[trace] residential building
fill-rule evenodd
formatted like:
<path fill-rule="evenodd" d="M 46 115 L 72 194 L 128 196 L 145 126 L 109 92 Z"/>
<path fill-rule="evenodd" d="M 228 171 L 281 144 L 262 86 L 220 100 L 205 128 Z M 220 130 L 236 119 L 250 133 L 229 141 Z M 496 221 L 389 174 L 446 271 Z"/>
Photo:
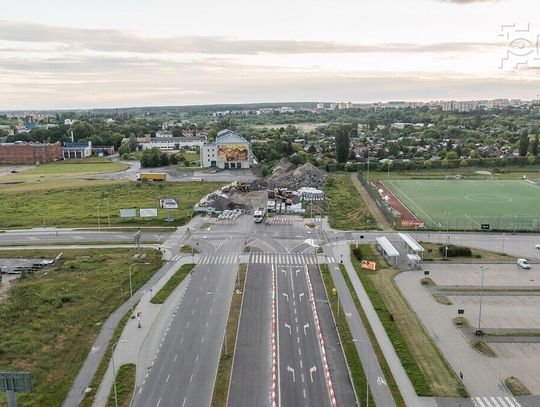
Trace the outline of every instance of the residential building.
<path fill-rule="evenodd" d="M 65 142 L 62 148 L 62 155 L 64 159 L 82 158 L 86 158 L 92 156 L 92 145 L 90 141 L 79 141 L 75 142 Z"/>
<path fill-rule="evenodd" d="M 17 142 L 13 143 L 0 143 L 0 164 L 33 164 L 48 163 L 62 159 L 62 151 L 59 143 L 49 144 L 30 143 L 22 142 Z"/>
<path fill-rule="evenodd" d="M 156 147 L 163 151 L 168 152 L 176 152 L 183 148 L 187 148 L 202 147 L 208 138 L 200 136 L 196 137 L 170 137 L 165 137 L 161 138 L 157 137 L 149 139 L 145 138 L 144 141 L 140 141 L 140 145 L 143 150 L 150 149 Z"/>
<path fill-rule="evenodd" d="M 247 140 L 229 129 L 220 131 L 217 135 L 215 143 L 204 144 L 201 149 L 201 167 L 215 167 L 223 169 L 239 169 L 250 168 L 253 162 L 253 157 L 251 149 L 251 144 Z"/>

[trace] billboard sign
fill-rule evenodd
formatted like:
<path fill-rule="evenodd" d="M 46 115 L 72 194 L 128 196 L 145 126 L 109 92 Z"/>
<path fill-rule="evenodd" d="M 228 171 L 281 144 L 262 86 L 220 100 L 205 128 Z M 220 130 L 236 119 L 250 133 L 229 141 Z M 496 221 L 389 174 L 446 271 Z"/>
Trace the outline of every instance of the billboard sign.
<path fill-rule="evenodd" d="M 140 211 L 140 217 L 157 217 L 158 215 L 157 208 L 141 208 Z"/>
<path fill-rule="evenodd" d="M 218 152 L 218 161 L 233 162 L 248 161 L 248 144 L 222 144 L 217 146 Z"/>
<path fill-rule="evenodd" d="M 179 200 L 175 198 L 168 198 L 164 199 L 160 199 L 160 208 L 163 209 L 178 209 L 179 207 Z"/>
<path fill-rule="evenodd" d="M 0 372 L 0 392 L 14 391 L 15 392 L 32 392 L 32 377 L 30 372 Z"/>
<path fill-rule="evenodd" d="M 134 209 L 120 209 L 120 217 L 123 218 L 132 217 L 136 217 L 136 209 L 132 208 Z"/>

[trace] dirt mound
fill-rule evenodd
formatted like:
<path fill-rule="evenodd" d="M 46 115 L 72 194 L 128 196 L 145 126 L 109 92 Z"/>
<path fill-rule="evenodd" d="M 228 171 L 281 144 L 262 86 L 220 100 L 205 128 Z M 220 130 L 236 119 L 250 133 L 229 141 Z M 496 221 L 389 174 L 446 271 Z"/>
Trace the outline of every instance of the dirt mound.
<path fill-rule="evenodd" d="M 325 178 L 327 175 L 325 171 L 319 169 L 312 164 L 308 163 L 297 167 L 286 159 L 282 159 L 275 167 L 271 175 L 268 180 L 268 188 L 287 188 L 293 190 L 297 190 L 302 187 L 312 187 L 321 189 Z"/>

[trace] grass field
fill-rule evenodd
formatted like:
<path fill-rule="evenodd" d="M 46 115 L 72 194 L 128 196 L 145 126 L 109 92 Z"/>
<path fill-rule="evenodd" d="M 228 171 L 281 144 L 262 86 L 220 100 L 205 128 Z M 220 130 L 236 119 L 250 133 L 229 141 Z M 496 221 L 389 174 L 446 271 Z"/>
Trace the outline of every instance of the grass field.
<path fill-rule="evenodd" d="M 98 227 L 98 204 L 100 211 L 100 223 L 103 228 L 108 227 L 108 214 L 110 214 L 111 225 L 164 225 L 171 226 L 184 224 L 190 219 L 193 205 L 205 195 L 219 188 L 223 184 L 203 182 L 167 183 L 159 184 L 127 182 L 119 184 L 107 184 L 87 187 L 59 188 L 32 191 L 32 195 L 26 192 L 6 192 L 0 189 L 2 196 L 0 203 L 0 228 L 14 228 L 44 226 L 83 227 Z M 172 210 L 173 222 L 165 222 L 167 210 L 158 209 L 158 218 L 119 218 L 119 212 L 120 208 L 158 208 L 160 198 L 180 198 L 180 209 Z"/>
<path fill-rule="evenodd" d="M 337 229 L 360 230 L 378 228 L 377 224 L 367 207 L 361 196 L 351 181 L 349 172 L 330 176 L 326 179 L 323 190 L 325 194 L 330 227 Z"/>
<path fill-rule="evenodd" d="M 491 229 L 514 231 L 540 231 L 540 185 L 528 181 L 510 180 L 392 180 L 383 182 L 415 216 L 422 220 L 428 229 L 445 230 L 479 230 L 482 224 L 489 224 Z"/>
<path fill-rule="evenodd" d="M 385 267 L 374 247 L 369 245 L 359 245 L 364 259 L 376 261 L 378 270 L 374 272 L 361 269 L 361 262 L 351 255 L 351 261 L 372 303 L 417 394 L 421 396 L 466 396 L 465 390 L 428 334 L 414 312 L 410 307 L 394 283 L 394 278 L 399 271 L 398 269 Z"/>
<path fill-rule="evenodd" d="M 34 392 L 17 396 L 19 405 L 28 407 L 55 406 L 61 405 L 105 320 L 118 306 L 129 298 L 129 282 L 128 267 L 132 263 L 135 250 L 121 249 L 83 249 L 79 250 L 63 250 L 63 257 L 57 265 L 14 283 L 0 302 L 0 371 L 17 370 L 30 371 L 33 376 Z M 146 258 L 150 265 L 134 268 L 132 275 L 133 290 L 137 289 L 162 266 L 161 253 L 156 250 L 145 250 Z M 23 257 L 32 258 L 57 256 L 58 251 L 34 249 L 11 252 L 0 252 L 1 257 Z M 6 406 L 5 393 L 0 393 L 0 405 Z"/>

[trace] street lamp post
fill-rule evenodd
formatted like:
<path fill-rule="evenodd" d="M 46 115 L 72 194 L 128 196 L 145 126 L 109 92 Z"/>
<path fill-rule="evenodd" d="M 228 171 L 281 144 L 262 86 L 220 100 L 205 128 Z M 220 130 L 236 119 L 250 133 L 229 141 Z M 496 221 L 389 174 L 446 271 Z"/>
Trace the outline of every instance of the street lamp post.
<path fill-rule="evenodd" d="M 134 315 L 133 313 L 134 311 L 133 297 L 132 282 L 132 267 L 136 265 L 147 265 L 150 263 L 146 262 L 144 263 L 133 263 L 130 265 L 128 270 L 129 274 L 130 297 L 131 309 L 131 316 L 133 319 Z"/>
<path fill-rule="evenodd" d="M 100 219 L 100 208 L 101 202 L 99 202 L 97 206 L 97 210 L 98 226 L 98 232 L 101 232 Z"/>
<path fill-rule="evenodd" d="M 110 230 L 111 226 L 110 216 L 109 205 L 109 198 L 108 197 L 106 201 L 107 207 L 107 211 L 108 223 L 108 227 Z"/>
<path fill-rule="evenodd" d="M 231 297 L 232 299 L 233 294 L 225 294 L 218 292 L 206 292 L 207 295 L 220 295 L 225 301 L 225 299 Z M 228 356 L 227 331 L 227 324 L 225 327 L 224 343 L 225 347 L 225 354 L 226 358 Z"/>
<path fill-rule="evenodd" d="M 115 407 L 118 407 L 117 391 L 116 384 L 116 375 L 114 357 L 114 353 L 116 346 L 120 343 L 124 343 L 128 341 L 124 340 L 119 340 L 113 345 L 112 350 L 111 361 L 112 359 L 112 371 L 113 377 L 114 393 Z"/>
<path fill-rule="evenodd" d="M 488 269 L 488 268 L 489 267 L 481 265 L 483 266 L 480 266 L 481 270 L 481 292 L 479 310 L 478 329 L 477 333 L 481 334 L 481 325 L 482 305 L 483 301 L 484 285 L 484 271 Z"/>

